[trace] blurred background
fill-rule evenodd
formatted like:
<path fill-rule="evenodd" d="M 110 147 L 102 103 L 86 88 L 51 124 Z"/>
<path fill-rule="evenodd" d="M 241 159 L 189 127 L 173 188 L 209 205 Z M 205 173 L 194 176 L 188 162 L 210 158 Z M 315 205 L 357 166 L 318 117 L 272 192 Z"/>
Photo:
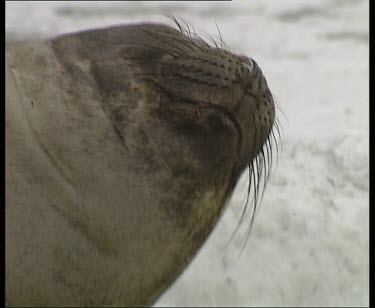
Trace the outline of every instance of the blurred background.
<path fill-rule="evenodd" d="M 247 224 L 230 240 L 241 216 L 247 188 L 247 174 L 243 175 L 222 218 L 205 245 L 177 282 L 156 302 L 156 306 L 369 306 L 369 43 L 369 2 L 364 0 L 235 0 L 230 2 L 176 2 L 31 2 L 6 2 L 6 41 L 46 37 L 89 28 L 98 28 L 116 24 L 150 21 L 174 24 L 168 16 L 180 18 L 194 27 L 197 33 L 207 33 L 219 39 L 218 26 L 223 39 L 232 50 L 255 59 L 263 71 L 279 107 L 277 116 L 282 125 L 284 138 L 282 152 L 277 166 L 273 171 L 261 205 L 257 212 L 252 232 L 241 252 Z"/>

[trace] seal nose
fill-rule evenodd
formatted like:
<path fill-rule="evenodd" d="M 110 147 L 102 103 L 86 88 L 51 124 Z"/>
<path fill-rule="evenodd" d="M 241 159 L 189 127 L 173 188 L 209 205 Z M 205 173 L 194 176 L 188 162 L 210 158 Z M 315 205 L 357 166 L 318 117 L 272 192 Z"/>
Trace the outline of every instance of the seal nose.
<path fill-rule="evenodd" d="M 243 73 L 239 76 L 239 82 L 245 94 L 242 103 L 242 109 L 238 116 L 242 125 L 245 136 L 249 137 L 244 139 L 243 149 L 244 153 L 243 157 L 252 158 L 261 150 L 270 134 L 274 124 L 275 114 L 275 107 L 273 98 L 265 77 L 262 71 L 256 62 L 252 59 L 243 57 L 241 60 L 242 67 L 241 72 Z"/>
<path fill-rule="evenodd" d="M 241 79 L 241 83 L 244 90 L 248 95 L 252 97 L 249 103 L 253 104 L 253 110 L 254 112 L 253 117 L 260 121 L 261 125 L 269 128 L 265 131 L 271 130 L 273 123 L 275 114 L 275 110 L 274 101 L 265 77 L 257 62 L 250 58 L 248 58 L 241 63 L 245 69 Z"/>
<path fill-rule="evenodd" d="M 254 65 L 252 60 L 250 59 L 249 58 L 249 62 L 243 62 L 243 66 L 251 73 L 253 72 Z"/>

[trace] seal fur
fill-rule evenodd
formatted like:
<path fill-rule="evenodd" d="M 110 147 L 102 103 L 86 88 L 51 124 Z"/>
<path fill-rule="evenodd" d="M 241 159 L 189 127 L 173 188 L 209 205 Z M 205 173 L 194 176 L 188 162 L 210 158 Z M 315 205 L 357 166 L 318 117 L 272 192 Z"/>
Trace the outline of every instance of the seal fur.
<path fill-rule="evenodd" d="M 274 101 L 262 72 L 254 60 L 208 44 L 201 39 L 165 25 L 153 24 L 136 24 L 73 33 L 43 41 L 21 42 L 7 50 L 6 96 L 6 304 L 10 306 L 149 306 L 170 286 L 192 259 L 215 225 L 241 173 L 259 157 L 270 138 L 275 117 Z"/>

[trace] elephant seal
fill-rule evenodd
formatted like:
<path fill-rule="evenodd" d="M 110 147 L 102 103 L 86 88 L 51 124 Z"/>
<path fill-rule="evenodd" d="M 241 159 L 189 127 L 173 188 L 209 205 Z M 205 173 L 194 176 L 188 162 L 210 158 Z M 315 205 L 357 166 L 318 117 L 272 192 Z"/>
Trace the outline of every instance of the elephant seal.
<path fill-rule="evenodd" d="M 231 52 L 226 48 L 211 45 L 188 31 L 159 24 L 146 23 L 117 26 L 68 34 L 42 41 L 19 42 L 8 48 L 6 60 L 6 306 L 150 306 L 170 286 L 192 259 L 215 225 L 242 172 L 260 157 L 270 138 L 275 118 L 274 102 L 263 73 L 254 60 Z"/>

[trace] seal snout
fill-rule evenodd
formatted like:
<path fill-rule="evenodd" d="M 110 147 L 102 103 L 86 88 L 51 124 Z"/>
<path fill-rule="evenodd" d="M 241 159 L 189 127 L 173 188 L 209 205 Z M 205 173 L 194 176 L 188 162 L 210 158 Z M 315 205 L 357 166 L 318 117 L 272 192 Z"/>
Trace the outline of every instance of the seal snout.
<path fill-rule="evenodd" d="M 240 125 L 243 137 L 240 153 L 239 168 L 251 163 L 264 149 L 265 145 L 270 138 L 275 119 L 275 106 L 273 97 L 269 88 L 265 77 L 257 62 L 250 58 L 242 56 L 238 56 L 241 60 L 241 67 L 237 67 L 237 71 L 241 72 L 239 73 L 237 81 L 241 88 L 242 94 L 237 108 L 235 109 L 234 114 Z"/>

